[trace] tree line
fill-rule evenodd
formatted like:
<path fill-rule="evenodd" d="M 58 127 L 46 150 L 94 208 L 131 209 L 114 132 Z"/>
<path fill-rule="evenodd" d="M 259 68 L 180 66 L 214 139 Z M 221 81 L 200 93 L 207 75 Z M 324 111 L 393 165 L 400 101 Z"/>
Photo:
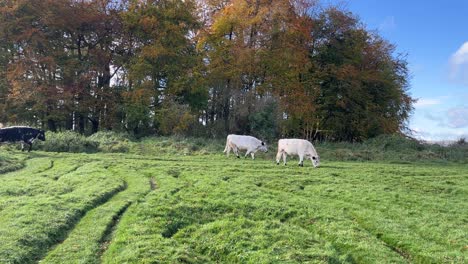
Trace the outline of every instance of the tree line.
<path fill-rule="evenodd" d="M 359 141 L 379 135 L 405 132 L 414 101 L 408 91 L 409 76 L 406 58 L 396 52 L 396 47 L 381 37 L 377 32 L 369 30 L 351 12 L 335 7 L 325 7 L 307 0 L 23 0 L 5 0 L 0 2 L 0 122 L 10 124 L 27 124 L 53 131 L 74 130 L 84 134 L 91 134 L 101 130 L 127 131 L 139 136 L 152 134 L 221 137 L 229 133 L 250 134 L 267 139 L 278 137 Z"/>

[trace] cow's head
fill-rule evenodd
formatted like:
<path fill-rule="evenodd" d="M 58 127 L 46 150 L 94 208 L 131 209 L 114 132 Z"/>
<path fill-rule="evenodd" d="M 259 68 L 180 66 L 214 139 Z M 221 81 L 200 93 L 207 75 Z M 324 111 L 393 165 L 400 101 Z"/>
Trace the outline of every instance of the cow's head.
<path fill-rule="evenodd" d="M 266 143 L 262 141 L 260 146 L 258 148 L 259 150 L 265 152 L 265 153 L 269 151 L 268 150 Z"/>
<path fill-rule="evenodd" d="M 39 130 L 37 137 L 38 139 L 44 141 L 46 140 L 45 135 L 45 131 L 41 130 Z"/>
<path fill-rule="evenodd" d="M 316 156 L 312 156 L 312 162 L 314 167 L 319 167 L 320 165 L 320 159 L 318 155 Z"/>

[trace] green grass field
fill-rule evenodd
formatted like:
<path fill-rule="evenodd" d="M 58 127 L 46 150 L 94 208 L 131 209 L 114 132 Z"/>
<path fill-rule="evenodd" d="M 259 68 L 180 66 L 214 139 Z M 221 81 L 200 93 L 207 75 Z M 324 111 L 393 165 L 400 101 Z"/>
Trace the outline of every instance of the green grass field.
<path fill-rule="evenodd" d="M 38 151 L 27 154 L 3 149 L 0 159 L 4 171 L 0 171 L 0 263 L 353 263 L 468 263 L 468 165 L 461 163 L 430 163 L 350 162 L 322 160 L 322 166 L 315 170 L 308 161 L 303 168 L 296 166 L 297 160 L 291 160 L 287 166 L 277 166 L 271 158 L 259 154 L 257 160 L 228 158 L 217 152 L 164 151 L 157 155 L 156 148 L 146 144 L 137 151 L 122 153 L 71 154 Z"/>

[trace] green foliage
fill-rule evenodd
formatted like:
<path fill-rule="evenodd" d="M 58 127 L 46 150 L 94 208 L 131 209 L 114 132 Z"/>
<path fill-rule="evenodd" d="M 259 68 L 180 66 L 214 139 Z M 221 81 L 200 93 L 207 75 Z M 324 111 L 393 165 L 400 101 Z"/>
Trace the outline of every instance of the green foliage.
<path fill-rule="evenodd" d="M 413 139 L 398 135 L 381 135 L 381 136 L 367 140 L 361 143 L 335 142 L 323 142 L 315 144 L 321 158 L 334 160 L 347 161 L 380 161 L 404 163 L 413 162 L 435 162 L 439 163 L 454 162 L 464 163 L 468 161 L 468 150 L 465 148 L 461 148 L 454 146 L 442 146 L 435 144 L 426 144 Z"/>
<path fill-rule="evenodd" d="M 249 119 L 249 123 L 252 133 L 257 137 L 263 140 L 271 141 L 278 136 L 277 126 L 278 127 L 277 121 L 278 111 L 276 103 L 270 102 L 263 108 L 255 112 L 250 114 Z"/>
<path fill-rule="evenodd" d="M 224 148 L 225 140 L 213 139 L 211 140 L 203 138 L 193 138 L 171 137 L 147 137 L 132 145 L 131 153 L 132 152 L 144 155 L 152 155 L 156 153 L 165 155 L 169 154 L 178 156 L 183 155 L 204 155 L 208 154 L 221 153 Z"/>
<path fill-rule="evenodd" d="M 52 152 L 71 152 L 80 153 L 78 152 L 93 153 L 98 151 L 99 143 L 88 138 L 82 135 L 75 132 L 69 131 L 55 133 L 53 132 L 46 132 L 46 141 L 42 142 L 38 141 L 37 147 L 41 150 Z"/>
<path fill-rule="evenodd" d="M 456 141 L 454 145 L 462 146 L 466 146 L 468 145 L 467 141 L 465 137 L 462 137 L 460 138 Z"/>
<path fill-rule="evenodd" d="M 47 132 L 47 142 L 38 142 L 34 149 L 56 152 L 79 152 L 92 153 L 96 152 L 113 153 L 136 153 L 146 155 L 153 153 L 184 155 L 199 155 L 221 153 L 225 144 L 225 139 L 214 139 L 182 137 L 148 137 L 137 140 L 128 134 L 108 131 L 106 132 L 99 132 L 88 137 L 70 132 L 55 133 Z M 449 146 L 442 146 L 434 144 L 426 144 L 416 140 L 399 135 L 382 135 L 360 143 L 338 142 L 314 142 L 321 159 L 340 161 L 375 161 L 398 162 L 436 162 L 440 163 L 453 162 L 468 162 L 468 150 L 465 145 L 456 144 Z M 258 129 L 259 137 L 265 140 L 270 150 L 267 154 L 261 153 L 260 155 L 267 158 L 274 159 L 276 152 L 276 140 L 265 130 Z M 268 120 L 268 114 L 260 113 L 256 118 L 260 125 L 264 117 Z M 14 168 L 19 165 L 10 165 Z"/>
<path fill-rule="evenodd" d="M 86 137 L 75 132 L 66 131 L 64 132 L 59 132 L 55 133 L 51 132 L 46 132 L 46 141 L 42 142 L 36 141 L 37 147 L 40 150 L 51 152 L 62 152 L 85 153 L 105 152 L 112 153 L 116 152 L 120 153 L 124 153 L 129 151 L 131 147 L 133 138 L 127 134 L 108 131 L 101 131 L 90 136 Z"/>
<path fill-rule="evenodd" d="M 119 133 L 108 131 L 100 131 L 88 137 L 90 141 L 98 143 L 98 147 L 99 151 L 104 152 L 110 152 L 108 153 L 117 152 L 124 153 L 129 151 L 131 144 L 132 137 L 130 135 L 123 133 Z"/>
<path fill-rule="evenodd" d="M 196 117 L 192 114 L 188 105 L 182 105 L 173 101 L 169 101 L 164 104 L 160 110 L 158 110 L 155 117 L 156 123 L 162 135 L 170 135 L 185 136 L 191 134 L 191 129 L 197 122 Z"/>
<path fill-rule="evenodd" d="M 320 80 L 320 93 L 315 100 L 317 106 L 319 129 L 326 130 L 326 134 L 322 136 L 331 140 L 362 141 L 379 135 L 405 132 L 408 117 L 412 110 L 412 100 L 408 93 L 408 72 L 406 59 L 400 56 L 394 56 L 395 46 L 387 42 L 377 35 L 364 29 L 355 16 L 333 8 L 330 8 L 319 15 L 316 21 L 317 25 L 313 33 L 318 38 L 327 39 L 321 44 L 313 47 L 311 61 L 315 70 L 314 76 Z"/>

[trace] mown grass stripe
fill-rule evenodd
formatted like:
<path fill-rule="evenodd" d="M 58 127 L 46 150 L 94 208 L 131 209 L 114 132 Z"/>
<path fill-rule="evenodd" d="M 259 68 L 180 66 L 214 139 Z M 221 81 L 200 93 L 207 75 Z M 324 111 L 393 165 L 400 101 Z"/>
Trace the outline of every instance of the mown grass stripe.
<path fill-rule="evenodd" d="M 111 242 L 112 237 L 122 216 L 126 211 L 128 207 L 133 203 L 129 201 L 121 208 L 120 208 L 118 212 L 112 217 L 112 221 L 109 222 L 104 233 L 101 238 L 99 242 L 99 247 L 98 258 L 100 259 L 102 255 L 107 249 L 109 245 Z"/>
<path fill-rule="evenodd" d="M 90 155 L 43 153 L 25 169 L 1 177 L 0 194 L 0 208 L 2 213 L 20 209 L 24 217 L 31 215 L 47 201 L 59 201 L 72 208 L 83 208 L 97 197 L 92 193 L 105 190 L 122 180 L 128 183 L 127 189 L 115 195 L 105 203 L 91 210 L 78 222 L 65 241 L 52 251 L 51 256 L 60 246 L 64 249 L 56 262 L 66 263 L 83 260 L 96 263 L 181 263 L 378 263 L 436 262 L 463 263 L 468 261 L 468 251 L 464 249 L 468 228 L 464 208 L 467 201 L 467 164 L 389 164 L 373 162 L 332 162 L 325 160 L 319 170 L 308 166 L 301 169 L 292 163 L 286 167 L 274 165 L 273 161 L 260 158 L 254 161 L 230 159 L 218 154 L 194 156 L 175 155 L 169 153 L 155 157 L 129 154 L 94 154 Z M 48 230 L 28 219 L 35 228 L 29 230 L 27 225 L 15 227 L 15 233 L 35 231 L 31 236 L 40 237 Z M 53 212 L 41 209 L 41 213 L 59 221 L 70 216 L 63 205 Z M 54 168 L 37 174 L 47 164 L 47 160 L 54 160 Z M 0 246 L 0 258 L 6 256 L 1 253 L 13 240 L 5 239 L 6 243 Z M 85 165 L 70 173 L 66 172 L 76 164 Z M 33 244 L 39 242 L 25 237 L 21 241 Z M 76 255 L 66 253 L 75 250 L 73 246 L 81 248 Z M 87 241 L 80 237 L 80 233 L 93 238 Z M 21 252 L 15 256 L 32 256 Z M 0 229 L 5 227 L 4 221 L 0 221 Z M 54 180 L 55 175 L 60 175 L 59 181 Z M 54 261 L 47 256 L 44 261 Z"/>
<path fill-rule="evenodd" d="M 109 177 L 125 180 L 127 188 L 113 197 L 104 204 L 91 210 L 87 213 L 70 233 L 66 240 L 48 253 L 48 254 L 40 263 L 99 263 L 102 255 L 112 241 L 113 234 L 118 224 L 120 219 L 130 205 L 150 191 L 148 187 L 148 179 L 140 174 L 145 172 L 138 172 L 132 169 L 129 163 L 123 162 L 112 167 L 107 166 L 110 173 Z M 110 161 L 105 157 L 102 159 Z"/>
<path fill-rule="evenodd" d="M 37 262 L 47 251 L 53 245 L 63 240 L 74 226 L 87 211 L 103 203 L 124 187 L 124 182 L 119 180 L 109 180 L 102 176 L 103 171 L 96 168 L 95 164 L 87 163 L 82 171 L 66 175 L 60 182 L 40 175 L 37 171 L 44 171 L 44 168 L 50 167 L 50 158 L 35 158 L 28 161 L 28 168 L 5 175 L 0 186 L 0 205 L 4 207 L 0 216 L 0 239 L 2 243 L 0 247 L 0 263 L 30 263 Z M 54 170 L 61 170 L 58 166 L 54 166 Z M 86 163 L 86 159 L 84 156 L 81 162 Z"/>

